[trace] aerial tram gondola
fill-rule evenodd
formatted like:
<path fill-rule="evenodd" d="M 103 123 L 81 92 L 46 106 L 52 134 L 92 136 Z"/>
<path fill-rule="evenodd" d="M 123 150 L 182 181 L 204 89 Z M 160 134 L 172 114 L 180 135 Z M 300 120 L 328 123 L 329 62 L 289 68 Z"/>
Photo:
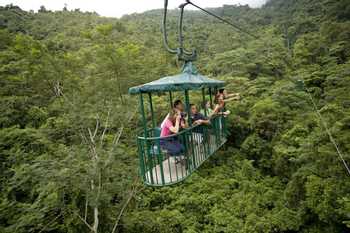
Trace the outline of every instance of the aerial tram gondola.
<path fill-rule="evenodd" d="M 161 147 L 161 140 L 165 140 L 160 135 L 160 128 L 157 127 L 153 110 L 152 93 L 168 93 L 171 106 L 173 102 L 172 97 L 172 92 L 183 92 L 185 99 L 186 116 L 190 116 L 190 107 L 189 91 L 201 91 L 204 102 L 207 91 L 211 97 L 211 93 L 216 89 L 224 86 L 224 82 L 208 78 L 199 74 L 191 62 L 186 62 L 183 67 L 182 73 L 177 75 L 166 77 L 140 86 L 134 87 L 129 89 L 129 94 L 139 94 L 140 109 L 142 120 L 143 130 L 137 139 L 141 176 L 143 180 L 147 185 L 156 186 L 163 186 L 177 183 L 184 180 L 195 171 L 198 167 L 221 147 L 226 141 L 226 128 L 225 119 L 221 114 L 211 119 L 211 126 L 192 125 L 191 118 L 188 117 L 188 121 L 189 127 L 182 130 L 178 133 L 167 137 L 166 139 L 177 138 L 185 148 L 184 153 L 180 156 L 182 161 L 178 163 L 178 157 L 173 156 Z M 148 129 L 144 103 L 144 95 L 148 96 L 151 117 L 152 127 Z"/>
<path fill-rule="evenodd" d="M 152 82 L 130 88 L 128 94 L 134 94 L 139 96 L 139 106 L 142 122 L 143 131 L 137 136 L 137 142 L 139 157 L 140 171 L 143 182 L 150 186 L 165 186 L 175 184 L 184 180 L 192 174 L 205 161 L 225 144 L 227 140 L 225 117 L 221 114 L 212 117 L 210 126 L 193 125 L 190 117 L 188 119 L 188 127 L 175 134 L 167 137 L 167 139 L 175 138 L 180 141 L 184 148 L 184 152 L 179 156 L 172 156 L 167 150 L 162 147 L 161 142 L 164 138 L 160 137 L 160 129 L 156 123 L 152 99 L 152 94 L 167 93 L 169 96 L 170 106 L 173 106 L 173 92 L 182 92 L 185 98 L 185 107 L 188 117 L 190 115 L 190 102 L 189 91 L 202 92 L 203 103 L 206 99 L 206 95 L 209 95 L 210 102 L 212 106 L 212 96 L 219 88 L 223 88 L 225 84 L 223 81 L 215 80 L 199 74 L 193 63 L 196 59 L 197 55 L 195 49 L 190 52 L 184 49 L 182 28 L 184 11 L 185 7 L 190 4 L 198 8 L 199 7 L 187 0 L 185 3 L 179 6 L 180 10 L 178 33 L 179 48 L 174 49 L 170 48 L 168 44 L 166 25 L 168 0 L 165 0 L 164 8 L 163 27 L 163 39 L 165 47 L 171 54 L 176 54 L 178 59 L 184 63 L 181 73 L 173 76 L 168 76 Z M 151 127 L 147 127 L 147 116 L 145 106 L 145 95 L 148 100 L 149 111 L 151 116 Z"/>

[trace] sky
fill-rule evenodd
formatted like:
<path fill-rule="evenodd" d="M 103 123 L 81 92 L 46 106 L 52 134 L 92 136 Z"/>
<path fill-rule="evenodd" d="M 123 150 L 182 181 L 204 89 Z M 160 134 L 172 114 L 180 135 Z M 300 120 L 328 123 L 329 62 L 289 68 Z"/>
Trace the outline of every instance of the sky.
<path fill-rule="evenodd" d="M 138 13 L 153 9 L 163 8 L 164 0 L 0 0 L 0 6 L 4 6 L 11 3 L 20 7 L 24 10 L 32 10 L 37 11 L 43 4 L 47 10 L 61 10 L 67 3 L 67 9 L 72 10 L 78 8 L 82 11 L 98 12 L 97 13 L 102 16 L 115 17 L 120 17 L 125 14 Z M 219 7 L 225 4 L 239 4 L 243 5 L 247 4 L 252 7 L 259 7 L 267 0 L 192 0 L 193 3 L 203 7 Z M 186 0 L 169 0 L 169 9 L 175 8 Z M 189 10 L 194 8 L 188 7 Z"/>

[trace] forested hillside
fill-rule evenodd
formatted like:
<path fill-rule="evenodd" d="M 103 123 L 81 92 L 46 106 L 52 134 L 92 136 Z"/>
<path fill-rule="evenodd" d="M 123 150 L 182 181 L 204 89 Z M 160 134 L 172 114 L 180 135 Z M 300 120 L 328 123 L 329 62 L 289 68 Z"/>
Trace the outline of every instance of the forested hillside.
<path fill-rule="evenodd" d="M 230 137 L 228 143 L 187 180 L 178 185 L 160 188 L 145 187 L 138 176 L 138 161 L 136 136 L 140 129 L 137 99 L 127 94 L 128 88 L 180 71 L 180 64 L 163 49 L 160 26 L 162 11 L 156 10 L 124 16 L 120 19 L 101 17 L 97 14 L 65 9 L 55 12 L 41 8 L 38 13 L 24 11 L 15 6 L 0 7 L 0 233 L 130 232 L 139 233 L 174 232 L 301 233 L 350 233 L 350 177 L 315 110 L 317 107 L 346 161 L 350 164 L 350 4 L 348 0 L 270 0 L 262 8 L 252 9 L 247 6 L 225 6 L 209 10 L 257 35 L 258 40 L 238 31 L 198 11 L 186 12 L 185 23 L 186 48 L 196 47 L 199 54 L 197 65 L 201 73 L 227 82 L 227 90 L 240 93 L 243 99 L 226 105 L 232 113 L 229 118 Z M 159 96 L 154 99 L 159 124 L 167 109 L 166 97 Z M 169 12 L 170 41 L 175 42 L 178 10 Z"/>

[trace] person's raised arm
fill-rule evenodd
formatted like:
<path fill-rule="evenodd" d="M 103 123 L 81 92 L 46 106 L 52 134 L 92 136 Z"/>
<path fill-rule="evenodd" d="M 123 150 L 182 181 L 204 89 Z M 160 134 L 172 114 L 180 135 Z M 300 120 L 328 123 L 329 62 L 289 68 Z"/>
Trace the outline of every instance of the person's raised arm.
<path fill-rule="evenodd" d="M 199 124 L 203 124 L 208 125 L 210 124 L 210 120 L 206 119 L 201 119 L 200 121 L 199 119 Z"/>
<path fill-rule="evenodd" d="M 176 119 L 175 126 L 171 126 L 169 129 L 172 133 L 176 133 L 175 134 L 179 132 L 180 124 L 180 120 L 181 116 L 179 115 L 177 115 Z"/>
<path fill-rule="evenodd" d="M 239 93 L 235 93 L 233 94 L 229 94 L 225 96 L 224 102 L 229 102 L 235 100 L 240 100 L 240 95 Z"/>
<path fill-rule="evenodd" d="M 235 97 L 240 94 L 238 93 L 230 93 L 232 94 L 227 94 L 226 93 L 225 98 Z"/>
<path fill-rule="evenodd" d="M 240 97 L 238 96 L 234 96 L 236 97 L 231 97 L 227 99 L 224 99 L 224 102 L 228 102 L 232 101 L 236 100 L 234 101 L 240 100 Z"/>

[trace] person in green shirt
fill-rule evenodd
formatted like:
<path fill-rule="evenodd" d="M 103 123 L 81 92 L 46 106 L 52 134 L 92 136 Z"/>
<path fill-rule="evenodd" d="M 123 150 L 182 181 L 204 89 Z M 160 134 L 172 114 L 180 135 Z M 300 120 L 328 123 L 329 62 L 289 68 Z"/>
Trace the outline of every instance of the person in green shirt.
<path fill-rule="evenodd" d="M 209 117 L 207 118 L 211 118 L 214 114 L 214 110 L 211 107 L 210 101 L 206 100 L 206 101 L 202 103 L 202 108 L 200 112 L 203 115 Z"/>

